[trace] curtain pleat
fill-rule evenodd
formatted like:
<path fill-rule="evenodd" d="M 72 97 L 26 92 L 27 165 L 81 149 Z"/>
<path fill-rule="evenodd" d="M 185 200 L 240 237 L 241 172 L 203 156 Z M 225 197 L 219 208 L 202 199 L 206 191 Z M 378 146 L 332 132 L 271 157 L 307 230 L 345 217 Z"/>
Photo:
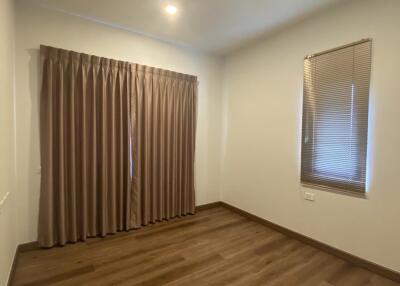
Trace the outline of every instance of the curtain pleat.
<path fill-rule="evenodd" d="M 133 179 L 133 191 L 134 197 L 132 201 L 137 213 L 135 217 L 137 225 L 146 225 L 158 221 L 194 213 L 194 168 L 195 132 L 193 128 L 196 122 L 196 110 L 195 105 L 197 101 L 197 81 L 190 77 L 180 74 L 176 75 L 164 74 L 159 70 L 147 67 L 140 67 L 136 66 L 136 95 L 132 101 L 133 149 L 134 158 Z"/>
<path fill-rule="evenodd" d="M 194 163 L 197 87 L 196 77 L 150 67 L 97 57 L 45 46 L 40 46 L 43 65 L 43 77 L 41 99 L 41 152 L 42 174 L 39 223 L 39 242 L 42 247 L 47 247 L 85 240 L 89 237 L 100 236 L 131 229 L 166 219 L 194 213 Z"/>
<path fill-rule="evenodd" d="M 48 47 L 40 47 L 43 60 L 43 80 L 41 100 L 41 138 L 42 180 L 39 225 L 39 241 L 42 247 L 50 247 L 56 244 L 63 245 L 69 242 L 84 241 L 89 237 L 111 233 L 132 228 L 128 220 L 130 209 L 129 193 L 131 189 L 129 168 L 130 140 L 130 129 L 128 111 L 132 96 L 129 87 L 132 76 L 130 64 Z"/>

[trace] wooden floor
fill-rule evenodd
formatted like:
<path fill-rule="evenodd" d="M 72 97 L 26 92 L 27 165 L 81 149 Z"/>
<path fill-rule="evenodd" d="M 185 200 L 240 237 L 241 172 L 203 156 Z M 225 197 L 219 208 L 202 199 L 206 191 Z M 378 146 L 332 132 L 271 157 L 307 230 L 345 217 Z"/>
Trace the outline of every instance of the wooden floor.
<path fill-rule="evenodd" d="M 400 285 L 394 282 L 357 267 L 346 262 L 245 218 L 222 207 L 199 211 L 196 215 L 157 224 L 136 231 L 121 233 L 104 239 L 96 238 L 84 242 L 46 250 L 37 250 L 21 253 L 18 258 L 14 285 L 143 285 L 154 286 L 161 285 L 176 286 L 187 285 L 191 286 L 204 285 L 310 285 L 314 286 L 343 285 Z"/>

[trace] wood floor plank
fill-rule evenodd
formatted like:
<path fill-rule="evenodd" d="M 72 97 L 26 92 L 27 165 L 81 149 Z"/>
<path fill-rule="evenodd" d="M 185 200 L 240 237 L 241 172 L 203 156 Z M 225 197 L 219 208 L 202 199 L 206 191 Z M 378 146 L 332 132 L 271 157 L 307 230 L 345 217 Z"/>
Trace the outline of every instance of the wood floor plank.
<path fill-rule="evenodd" d="M 164 221 L 128 232 L 123 232 L 103 238 L 91 238 L 84 242 L 43 250 L 32 250 L 19 254 L 13 285 L 53 285 L 64 286 L 69 285 L 106 286 L 110 285 L 175 286 L 219 286 L 223 285 L 236 286 L 253 286 L 262 285 L 285 286 L 289 285 L 304 286 L 341 286 L 352 285 L 395 286 L 400 284 L 365 270 L 269 228 L 230 211 L 223 207 L 217 207 L 199 212 L 195 215 Z"/>

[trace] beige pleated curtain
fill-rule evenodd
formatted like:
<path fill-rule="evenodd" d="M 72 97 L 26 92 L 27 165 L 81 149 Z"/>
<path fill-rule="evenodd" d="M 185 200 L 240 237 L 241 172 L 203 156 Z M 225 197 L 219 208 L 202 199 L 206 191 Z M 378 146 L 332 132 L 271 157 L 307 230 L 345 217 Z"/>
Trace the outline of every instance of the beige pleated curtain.
<path fill-rule="evenodd" d="M 100 236 L 140 227 L 147 224 L 187 214 L 194 213 L 194 162 L 197 92 L 197 77 L 130 63 L 97 57 L 45 46 L 41 46 L 41 55 L 43 66 L 43 76 L 40 115 L 42 176 L 39 223 L 39 243 L 44 248 L 84 240 L 88 237 Z"/>

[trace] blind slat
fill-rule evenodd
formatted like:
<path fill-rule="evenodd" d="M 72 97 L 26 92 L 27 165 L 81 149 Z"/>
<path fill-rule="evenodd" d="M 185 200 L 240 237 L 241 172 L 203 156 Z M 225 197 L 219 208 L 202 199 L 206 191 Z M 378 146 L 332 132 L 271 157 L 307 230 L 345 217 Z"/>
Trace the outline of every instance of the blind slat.
<path fill-rule="evenodd" d="M 369 91 L 371 67 L 371 40 L 304 59 L 304 80 L 303 103 L 302 137 L 301 178 L 303 183 L 336 188 L 360 192 L 365 192 L 366 178 L 366 166 L 368 126 Z"/>

